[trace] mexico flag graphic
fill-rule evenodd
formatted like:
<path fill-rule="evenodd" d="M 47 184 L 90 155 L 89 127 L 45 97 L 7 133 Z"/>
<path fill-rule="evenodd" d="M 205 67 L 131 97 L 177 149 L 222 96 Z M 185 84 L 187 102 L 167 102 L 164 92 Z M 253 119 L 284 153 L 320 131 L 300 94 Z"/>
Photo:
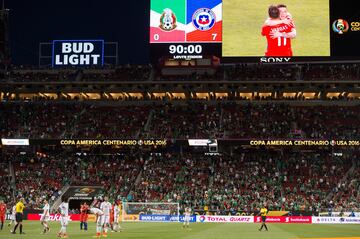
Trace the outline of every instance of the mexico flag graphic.
<path fill-rule="evenodd" d="M 186 10 L 186 0 L 170 0 L 172 1 L 164 0 L 152 0 L 150 10 L 150 43 L 178 42 L 185 42 L 185 38 L 186 36 L 185 32 Z"/>

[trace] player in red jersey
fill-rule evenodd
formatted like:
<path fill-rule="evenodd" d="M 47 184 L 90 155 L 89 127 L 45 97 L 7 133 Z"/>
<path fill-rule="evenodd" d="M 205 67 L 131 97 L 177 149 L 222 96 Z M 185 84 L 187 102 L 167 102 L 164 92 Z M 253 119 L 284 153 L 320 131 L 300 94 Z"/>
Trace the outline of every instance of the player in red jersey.
<path fill-rule="evenodd" d="M 3 227 L 5 221 L 6 215 L 6 205 L 3 200 L 0 200 L 0 214 L 1 228 L 2 231 Z"/>
<path fill-rule="evenodd" d="M 114 230 L 114 204 L 112 204 L 110 212 L 110 227 L 113 232 Z"/>
<path fill-rule="evenodd" d="M 81 220 L 80 226 L 80 230 L 82 230 L 84 226 L 84 229 L 86 232 L 88 228 L 87 222 L 88 218 L 88 212 L 90 209 L 90 208 L 85 201 L 81 206 L 80 211 L 81 215 L 80 216 L 80 222 Z"/>
<path fill-rule="evenodd" d="M 281 7 L 271 5 L 268 11 L 270 19 L 266 21 L 262 28 L 262 35 L 267 37 L 267 51 L 265 52 L 265 56 L 292 56 L 293 54 L 291 46 L 291 39 L 296 37 L 296 32 L 295 25 L 292 20 L 286 19 L 286 15 L 291 16 L 287 12 L 286 6 L 281 8 L 282 5 L 278 5 Z M 280 17 L 281 14 L 284 18 L 283 21 Z M 282 9 L 285 8 L 286 12 Z"/>

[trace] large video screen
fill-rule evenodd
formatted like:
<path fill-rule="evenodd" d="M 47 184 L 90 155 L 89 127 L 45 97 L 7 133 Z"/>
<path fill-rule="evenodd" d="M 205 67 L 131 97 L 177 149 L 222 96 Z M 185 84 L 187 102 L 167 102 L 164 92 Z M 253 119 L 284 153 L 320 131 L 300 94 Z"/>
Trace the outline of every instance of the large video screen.
<path fill-rule="evenodd" d="M 151 13 L 150 40 L 152 57 L 157 59 L 162 56 L 168 56 L 178 59 L 189 57 L 195 58 L 210 55 L 220 56 L 223 62 L 282 62 L 352 60 L 360 60 L 360 49 L 358 45 L 360 41 L 360 10 L 354 5 L 354 1 L 346 0 L 287 0 L 283 1 L 265 0 L 209 0 L 205 1 L 191 0 L 151 0 Z"/>
<path fill-rule="evenodd" d="M 223 45 L 223 57 L 229 57 L 277 56 L 330 56 L 329 0 L 303 0 L 278 2 L 271 0 L 225 0 L 223 9 L 224 13 L 224 23 L 223 32 L 224 36 Z"/>

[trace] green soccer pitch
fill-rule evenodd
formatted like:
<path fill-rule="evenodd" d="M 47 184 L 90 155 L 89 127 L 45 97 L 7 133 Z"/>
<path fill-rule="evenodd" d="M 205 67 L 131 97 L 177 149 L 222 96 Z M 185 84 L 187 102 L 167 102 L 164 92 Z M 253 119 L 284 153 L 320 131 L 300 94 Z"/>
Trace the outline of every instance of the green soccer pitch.
<path fill-rule="evenodd" d="M 336 239 L 360 239 L 360 225 L 328 225 L 280 224 L 268 224 L 269 231 L 258 232 L 259 224 L 234 224 L 212 223 L 192 223 L 189 229 L 183 229 L 181 223 L 148 223 L 133 222 L 121 224 L 125 231 L 116 233 L 108 232 L 108 238 L 131 239 L 137 238 L 146 239 L 174 239 L 178 238 L 187 239 L 245 239 L 253 238 L 262 239 L 293 239 L 297 238 Z M 15 235 L 11 234 L 6 224 L 0 234 L 0 239 L 16 239 L 20 238 L 25 239 L 45 239 L 56 238 L 56 234 L 60 227 L 60 222 L 53 222 L 50 224 L 51 230 L 49 234 L 41 235 L 41 226 L 39 222 L 29 221 L 24 221 L 24 232 L 27 234 L 21 235 L 17 234 Z M 70 222 L 68 229 L 68 234 L 70 239 L 91 238 L 95 235 L 95 222 L 89 223 L 89 231 L 80 231 L 78 222 Z"/>
<path fill-rule="evenodd" d="M 261 35 L 261 28 L 265 20 L 268 16 L 267 13 L 268 7 L 272 4 L 286 4 L 289 12 L 291 13 L 295 22 L 297 33 L 297 37 L 292 40 L 292 47 L 294 56 L 330 56 L 330 37 L 329 0 L 303 0 L 299 1 L 289 0 L 285 1 L 261 0 L 225 0 L 223 3 L 223 56 L 234 57 L 264 56 L 267 43 L 266 38 Z"/>

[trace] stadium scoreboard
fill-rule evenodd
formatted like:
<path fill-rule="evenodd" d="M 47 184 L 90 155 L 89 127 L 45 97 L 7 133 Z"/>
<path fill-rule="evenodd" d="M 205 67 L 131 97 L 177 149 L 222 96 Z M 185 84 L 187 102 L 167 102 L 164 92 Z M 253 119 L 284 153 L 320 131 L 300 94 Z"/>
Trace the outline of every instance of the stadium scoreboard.
<path fill-rule="evenodd" d="M 222 62 L 257 62 L 264 63 L 281 62 L 285 63 L 292 62 L 360 60 L 360 48 L 358 44 L 360 40 L 360 14 L 352 1 L 348 0 L 339 1 L 333 0 L 307 0 L 297 1 L 291 0 L 275 2 L 271 0 L 205 0 L 201 1 L 195 0 L 150 0 L 150 57 L 153 62 L 157 61 L 163 57 L 175 59 L 196 59 L 213 56 L 221 58 Z M 269 9 L 274 6 L 278 8 L 279 12 L 277 16 L 269 16 Z"/>
<path fill-rule="evenodd" d="M 222 36 L 222 0 L 207 0 L 203 1 L 185 0 L 151 0 L 150 9 L 150 30 L 151 58 L 156 60 L 164 56 L 171 56 L 175 59 L 188 59 L 201 58 L 206 55 L 214 55 L 221 56 Z"/>

